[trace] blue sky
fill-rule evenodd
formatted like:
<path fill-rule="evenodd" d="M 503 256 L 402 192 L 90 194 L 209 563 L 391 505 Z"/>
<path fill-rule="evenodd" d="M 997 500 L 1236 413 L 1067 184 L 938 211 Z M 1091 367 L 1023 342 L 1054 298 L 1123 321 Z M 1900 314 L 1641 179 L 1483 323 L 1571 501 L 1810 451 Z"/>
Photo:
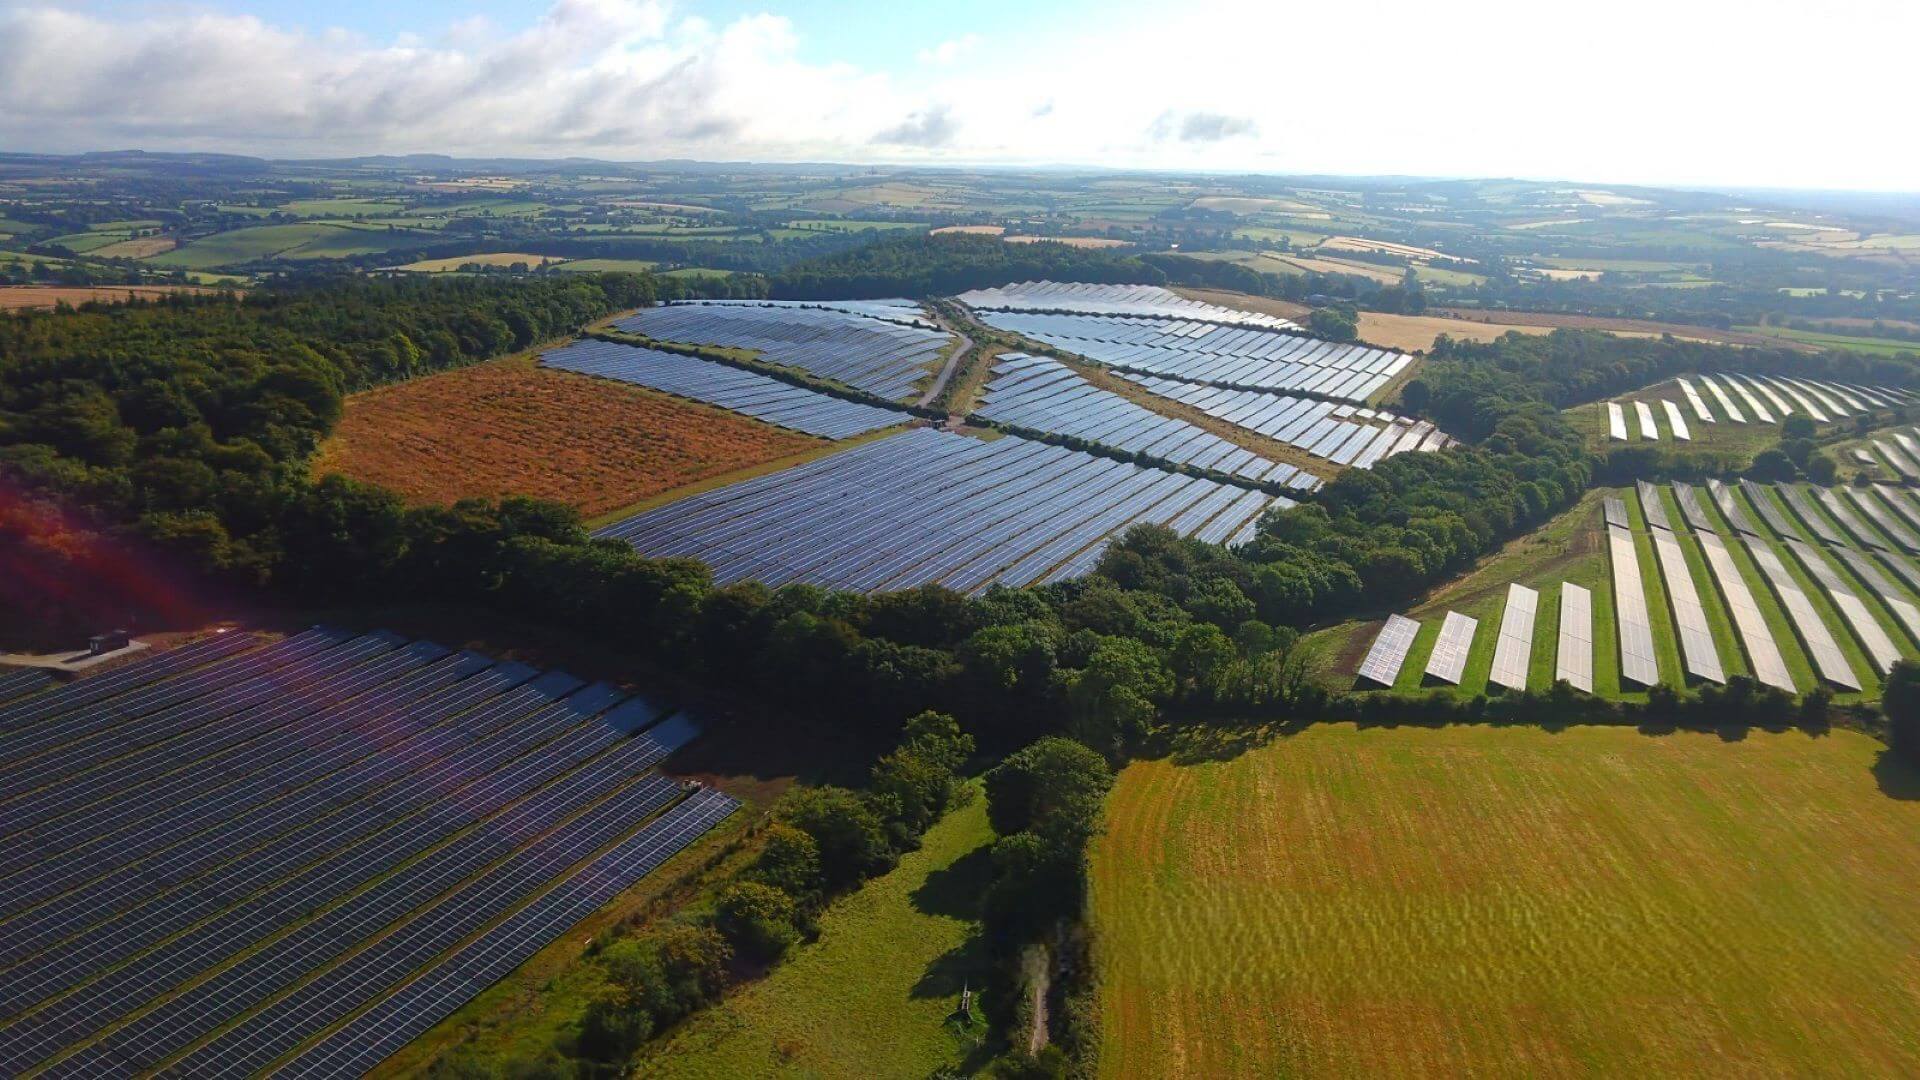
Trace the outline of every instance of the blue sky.
<path fill-rule="evenodd" d="M 1741 5 L 1667 0 L 1617 0 L 1603 6 L 1491 0 L 1186 0 L 1181 3 L 825 0 L 787 4 L 740 0 L 328 0 L 0 0 L 0 147 L 58 152 L 111 148 L 224 151 L 290 157 L 424 151 L 468 155 L 1097 166 L 1181 170 L 1521 177 L 1627 183 L 1911 190 L 1920 187 L 1920 141 L 1912 138 L 1912 43 L 1920 40 L 1920 4 L 1907 0 L 1749 0 Z"/>

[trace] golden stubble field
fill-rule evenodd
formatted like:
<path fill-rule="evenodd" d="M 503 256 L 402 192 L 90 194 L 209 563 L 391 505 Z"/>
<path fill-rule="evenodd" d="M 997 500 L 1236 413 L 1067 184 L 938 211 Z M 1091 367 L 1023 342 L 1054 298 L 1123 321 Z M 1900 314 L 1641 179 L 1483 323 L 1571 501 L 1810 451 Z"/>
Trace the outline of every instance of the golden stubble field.
<path fill-rule="evenodd" d="M 1880 744 L 1857 734 L 1752 733 L 1732 742 L 1707 734 L 1644 735 L 1628 729 L 1375 728 L 1328 724 L 1222 762 L 1179 767 L 1163 760 L 1130 765 L 1117 785 L 1091 867 L 1102 1014 L 1102 1076 L 1224 1076 L 1915 1075 L 1920 1067 L 1920 777 L 1879 760 Z"/>

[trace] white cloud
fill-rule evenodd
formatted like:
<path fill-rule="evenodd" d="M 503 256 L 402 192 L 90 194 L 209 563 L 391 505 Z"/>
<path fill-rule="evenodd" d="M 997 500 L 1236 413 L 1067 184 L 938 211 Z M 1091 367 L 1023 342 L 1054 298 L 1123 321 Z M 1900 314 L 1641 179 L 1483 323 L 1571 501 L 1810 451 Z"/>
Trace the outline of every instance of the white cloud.
<path fill-rule="evenodd" d="M 472 155 L 582 155 L 631 160 L 670 157 L 1094 164 L 1180 169 L 1558 177 L 1587 180 L 1913 188 L 1920 176 L 1920 142 L 1900 137 L 1912 42 L 1920 39 L 1920 5 L 1896 0 L 1832 0 L 1817 13 L 1786 0 L 1755 0 L 1734 19 L 1712 6 L 1621 0 L 1609 9 L 1544 9 L 1530 0 L 1481 0 L 1465 6 L 1386 0 L 1307 5 L 1257 0 L 1199 0 L 1185 8 L 1141 7 L 1062 32 L 998 34 L 990 27 L 896 56 L 823 63 L 802 58 L 832 51 L 833 38 L 801 44 L 795 23 L 771 14 L 713 23 L 650 0 L 556 0 L 536 23 L 516 33 L 470 18 L 380 43 L 341 31 L 311 32 L 191 7 L 75 8 L 48 0 L 0 1 L 0 146 L 10 150 L 199 149 L 292 156 L 425 151 Z"/>
<path fill-rule="evenodd" d="M 974 33 L 968 33 L 957 37 L 943 41 L 932 47 L 919 50 L 916 54 L 916 58 L 921 65 L 949 66 L 971 53 L 981 44 L 981 37 Z"/>

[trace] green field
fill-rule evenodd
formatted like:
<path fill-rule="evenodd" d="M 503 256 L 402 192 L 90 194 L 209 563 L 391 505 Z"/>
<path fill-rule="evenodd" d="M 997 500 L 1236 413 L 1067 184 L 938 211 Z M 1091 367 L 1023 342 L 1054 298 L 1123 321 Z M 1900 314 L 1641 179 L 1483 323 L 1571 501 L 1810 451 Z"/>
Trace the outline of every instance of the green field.
<path fill-rule="evenodd" d="M 575 272 L 638 272 L 654 269 L 657 263 L 643 260 L 597 258 L 568 261 L 554 269 Z"/>
<path fill-rule="evenodd" d="M 1920 343 L 1896 339 L 1867 337 L 1799 330 L 1776 326 L 1744 326 L 1736 329 L 1834 349 L 1848 350 L 1883 356 L 1891 356 L 1904 353 L 1920 357 Z"/>
<path fill-rule="evenodd" d="M 1625 728 L 1370 728 L 1320 725 L 1219 763 L 1138 762 L 1123 771 L 1092 857 L 1092 901 L 1103 1028 L 1102 1076 L 1227 1076 L 1914 1075 L 1920 1068 L 1920 922 L 1911 915 L 1920 880 L 1920 774 L 1884 759 L 1878 742 L 1850 732 L 1647 736 Z"/>
<path fill-rule="evenodd" d="M 348 217 L 366 215 L 379 215 L 396 213 L 404 209 L 405 204 L 399 201 L 352 198 L 322 198 L 293 200 L 276 207 L 279 211 L 304 217 Z"/>
<path fill-rule="evenodd" d="M 982 797 L 932 827 L 919 850 L 904 857 L 898 868 L 837 903 L 822 917 L 819 941 L 799 947 L 787 964 L 644 1050 L 634 1075 L 650 1077 L 924 1077 L 941 1065 L 958 1065 L 977 1047 L 984 1028 L 963 1029 L 949 1017 L 957 1010 L 963 984 L 981 987 L 985 961 L 974 938 L 973 906 L 987 883 L 986 849 L 992 838 Z"/>
<path fill-rule="evenodd" d="M 248 227 L 214 234 L 146 261 L 154 266 L 208 269 L 269 259 L 308 259 L 335 258 L 406 250 L 436 243 L 439 238 L 427 233 L 351 227 L 316 222 Z"/>

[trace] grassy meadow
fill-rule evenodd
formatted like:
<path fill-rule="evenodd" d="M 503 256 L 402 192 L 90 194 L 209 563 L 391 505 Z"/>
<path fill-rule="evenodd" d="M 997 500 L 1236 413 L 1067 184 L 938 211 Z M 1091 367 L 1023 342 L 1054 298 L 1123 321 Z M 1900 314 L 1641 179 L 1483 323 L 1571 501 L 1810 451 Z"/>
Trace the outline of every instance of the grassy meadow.
<path fill-rule="evenodd" d="M 985 979 L 985 955 L 975 938 L 974 906 L 988 879 L 987 849 L 992 837 L 982 796 L 932 827 L 919 850 L 904 857 L 896 869 L 835 904 L 821 919 L 819 940 L 798 947 L 792 957 L 767 976 L 648 1047 L 636 1064 L 635 1076 L 688 1078 L 873 1076 L 922 1077 L 944 1065 L 961 1065 L 975 1055 L 987 1031 L 977 1009 L 974 1027 L 965 1028 L 954 1018 L 965 983 L 978 990 Z"/>
<path fill-rule="evenodd" d="M 1920 924 L 1911 914 L 1920 874 L 1920 775 L 1883 759 L 1879 743 L 1851 732 L 1644 735 L 1627 728 L 1370 728 L 1317 726 L 1221 762 L 1139 761 L 1122 774 L 1092 856 L 1093 910 L 1103 1024 L 1101 1076 L 1772 1075 L 1911 1075 L 1920 1070 Z"/>

